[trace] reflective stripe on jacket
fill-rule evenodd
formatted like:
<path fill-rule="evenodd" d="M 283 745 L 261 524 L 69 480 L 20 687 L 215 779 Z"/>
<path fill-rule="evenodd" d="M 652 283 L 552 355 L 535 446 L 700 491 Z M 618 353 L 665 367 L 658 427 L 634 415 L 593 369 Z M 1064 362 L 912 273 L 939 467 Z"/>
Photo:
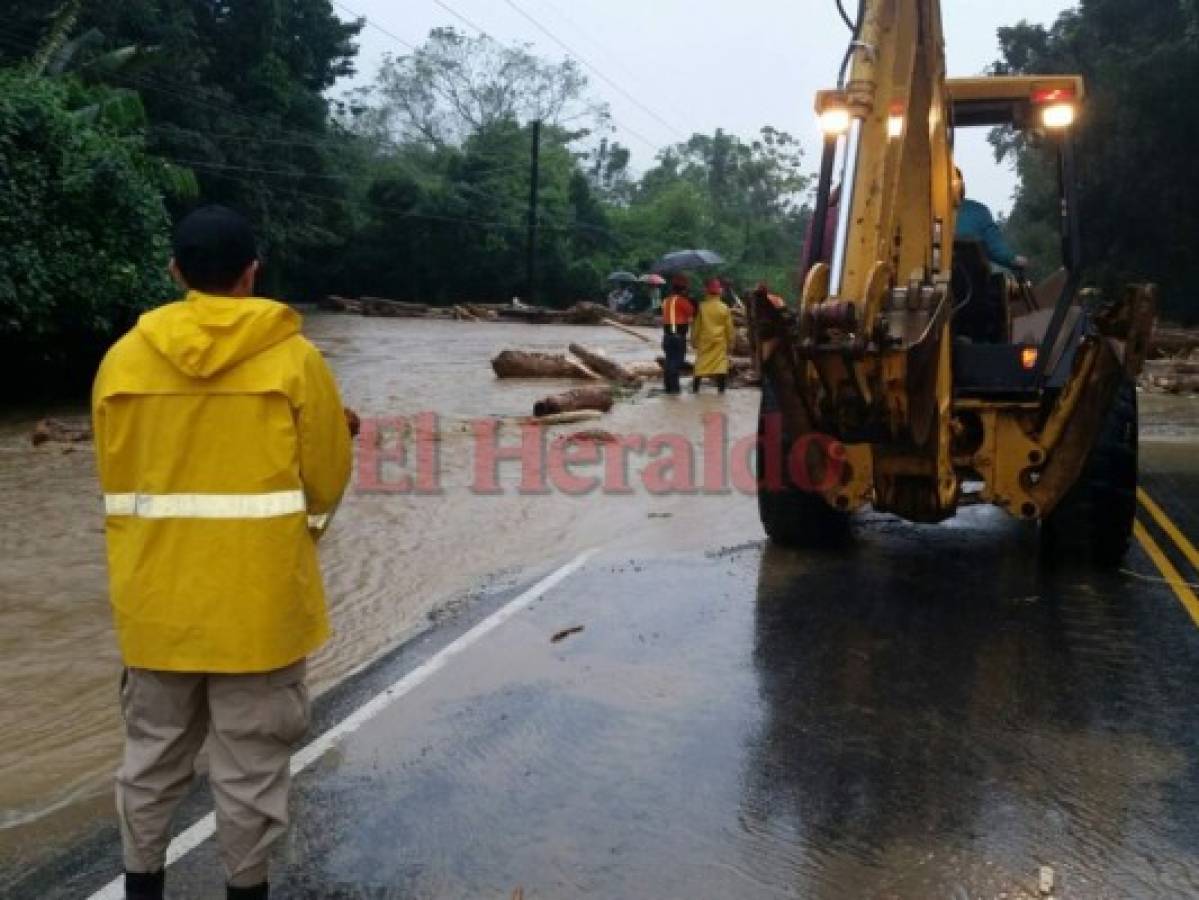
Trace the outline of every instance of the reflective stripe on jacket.
<path fill-rule="evenodd" d="M 664 328 L 672 333 L 680 326 L 688 326 L 693 320 L 695 313 L 695 309 L 689 298 L 676 294 L 671 294 L 664 302 L 662 311 Z"/>
<path fill-rule="evenodd" d="M 315 542 L 346 488 L 351 466 L 351 444 L 337 385 L 319 352 L 300 335 L 300 317 L 287 306 L 256 298 L 221 298 L 193 292 L 186 300 L 150 312 L 106 355 L 93 390 L 93 412 L 98 465 L 105 503 L 111 601 L 124 662 L 129 667 L 171 671 L 246 673 L 279 669 L 311 653 L 329 637 L 329 625 Z"/>

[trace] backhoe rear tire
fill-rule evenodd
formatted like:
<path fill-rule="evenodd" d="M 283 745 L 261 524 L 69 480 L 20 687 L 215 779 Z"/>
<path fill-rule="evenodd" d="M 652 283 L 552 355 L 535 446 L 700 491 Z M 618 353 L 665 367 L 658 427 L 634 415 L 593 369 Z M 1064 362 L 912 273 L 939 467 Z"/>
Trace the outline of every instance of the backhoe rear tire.
<path fill-rule="evenodd" d="M 831 507 L 821 495 L 804 491 L 792 484 L 784 469 L 783 490 L 769 490 L 765 483 L 765 451 L 764 444 L 766 415 L 777 413 L 778 409 L 768 382 L 764 382 L 758 429 L 759 441 L 757 450 L 758 498 L 760 518 L 766 533 L 772 543 L 785 548 L 801 549 L 836 546 L 845 542 L 850 535 L 850 519 L 848 515 Z M 782 459 L 788 459 L 790 446 L 784 446 Z"/>
<path fill-rule="evenodd" d="M 1134 526 L 1137 504 L 1139 423 L 1136 388 L 1132 379 L 1125 379 L 1118 388 L 1095 445 L 1079 480 L 1053 512 L 1041 523 L 1042 560 L 1052 565 L 1060 562 L 1089 563 L 1099 569 L 1114 569 L 1120 566 L 1128 550 Z"/>

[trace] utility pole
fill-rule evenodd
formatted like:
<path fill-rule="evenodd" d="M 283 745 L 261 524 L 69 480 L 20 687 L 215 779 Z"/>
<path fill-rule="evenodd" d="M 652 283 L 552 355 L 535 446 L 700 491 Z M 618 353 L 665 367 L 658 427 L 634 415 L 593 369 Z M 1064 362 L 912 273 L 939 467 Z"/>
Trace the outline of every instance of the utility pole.
<path fill-rule="evenodd" d="M 537 289 L 536 285 L 538 254 L 538 222 L 541 120 L 534 120 L 531 124 L 531 148 L 530 195 L 528 217 L 526 288 L 528 303 L 537 304 Z"/>

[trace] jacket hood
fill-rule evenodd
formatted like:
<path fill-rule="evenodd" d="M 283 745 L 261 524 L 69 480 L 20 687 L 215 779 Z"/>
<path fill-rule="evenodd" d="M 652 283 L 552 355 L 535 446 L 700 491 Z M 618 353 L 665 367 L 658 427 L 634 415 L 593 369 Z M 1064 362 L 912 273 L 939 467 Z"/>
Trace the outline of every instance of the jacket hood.
<path fill-rule="evenodd" d="M 264 299 L 219 297 L 192 291 L 185 299 L 145 314 L 139 319 L 137 330 L 169 361 L 184 374 L 194 378 L 209 378 L 219 374 L 299 333 L 302 319 L 295 311 L 283 304 Z"/>

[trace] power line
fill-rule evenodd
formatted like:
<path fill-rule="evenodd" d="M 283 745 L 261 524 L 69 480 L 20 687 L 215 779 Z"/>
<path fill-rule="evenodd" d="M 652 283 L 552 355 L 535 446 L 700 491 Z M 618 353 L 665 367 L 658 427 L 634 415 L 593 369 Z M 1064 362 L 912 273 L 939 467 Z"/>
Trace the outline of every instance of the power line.
<path fill-rule="evenodd" d="M 686 142 L 688 136 L 667 121 L 608 76 L 600 69 L 574 50 L 537 19 L 518 5 L 514 0 L 503 0 L 506 4 L 569 54 L 607 84 L 668 130 Z"/>
<path fill-rule="evenodd" d="M 471 28 L 480 34 L 490 39 L 496 40 L 479 26 L 469 19 L 441 0 L 432 0 L 433 3 L 444 10 L 459 21 Z"/>
<path fill-rule="evenodd" d="M 383 34 L 389 37 L 414 52 L 418 50 L 417 46 L 400 37 L 382 26 L 356 11 L 339 0 L 332 0 L 333 4 L 351 15 L 360 19 L 373 28 Z"/>
<path fill-rule="evenodd" d="M 497 43 L 501 43 L 491 34 L 442 0 L 432 0 L 433 3 L 467 26 L 471 28 L 480 35 Z M 625 124 L 612 117 L 611 120 L 613 124 L 618 126 L 634 138 L 640 141 L 651 149 L 656 151 L 662 149 L 659 143 L 652 140 Z"/>

